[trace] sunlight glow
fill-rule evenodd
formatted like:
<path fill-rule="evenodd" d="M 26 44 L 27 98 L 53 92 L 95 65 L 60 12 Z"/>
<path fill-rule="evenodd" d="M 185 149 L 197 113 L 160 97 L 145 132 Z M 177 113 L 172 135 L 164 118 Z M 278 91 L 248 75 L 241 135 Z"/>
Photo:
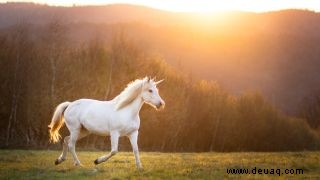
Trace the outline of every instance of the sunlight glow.
<path fill-rule="evenodd" d="M 198 12 L 205 13 L 225 11 L 231 10 L 235 10 L 257 12 L 262 12 L 278 10 L 283 9 L 306 9 L 315 11 L 320 12 L 320 0 L 226 0 L 222 1 L 218 0 L 200 0 L 196 1 L 192 0 L 94 0 L 90 1 L 82 0 L 13 0 L 15 1 L 9 0 L 0 0 L 0 2 L 13 2 L 17 1 L 22 2 L 33 2 L 43 4 L 62 6 L 70 6 L 77 5 L 75 6 L 88 5 L 101 5 L 121 3 L 128 4 L 142 5 L 165 10 L 177 12 Z"/>

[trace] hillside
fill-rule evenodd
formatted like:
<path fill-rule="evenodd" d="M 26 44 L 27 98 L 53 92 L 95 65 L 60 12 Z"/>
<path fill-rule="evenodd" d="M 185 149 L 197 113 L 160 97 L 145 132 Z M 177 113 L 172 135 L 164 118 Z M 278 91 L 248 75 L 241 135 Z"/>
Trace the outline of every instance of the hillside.
<path fill-rule="evenodd" d="M 165 58 L 168 63 L 193 74 L 198 78 L 216 81 L 229 91 L 238 94 L 248 90 L 258 90 L 268 97 L 271 102 L 289 113 L 297 114 L 305 98 L 318 93 L 320 89 L 320 60 L 320 14 L 308 11 L 292 10 L 264 13 L 229 12 L 224 14 L 203 15 L 187 13 L 173 13 L 140 6 L 122 5 L 72 7 L 52 7 L 48 6 L 22 3 L 0 4 L 0 27 L 4 30 L 20 22 L 26 22 L 42 26 L 53 21 L 60 21 L 68 27 L 69 33 L 75 44 L 95 38 L 101 39 L 107 43 L 111 38 L 114 31 L 121 29 L 144 50 Z"/>
<path fill-rule="evenodd" d="M 149 24 L 155 25 L 165 23 L 170 17 L 173 13 L 162 11 L 141 6 L 125 5 L 116 5 L 98 6 L 60 7 L 58 6 L 56 7 L 44 5 L 38 5 L 31 3 L 6 3 L 0 5 L 0 14 L 1 18 L 0 23 L 0 27 L 4 27 L 8 26 L 13 25 L 22 20 L 30 21 L 35 24 L 45 24 L 56 18 L 61 18 L 67 23 L 91 23 L 98 24 L 103 23 L 110 24 L 122 22 L 145 22 Z"/>

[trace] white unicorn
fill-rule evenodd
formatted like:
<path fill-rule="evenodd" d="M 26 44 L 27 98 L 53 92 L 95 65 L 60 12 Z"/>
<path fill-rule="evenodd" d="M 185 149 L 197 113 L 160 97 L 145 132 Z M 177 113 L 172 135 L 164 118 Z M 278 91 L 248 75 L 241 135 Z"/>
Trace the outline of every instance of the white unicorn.
<path fill-rule="evenodd" d="M 50 125 L 49 126 L 50 140 L 55 143 L 58 142 L 61 137 L 59 133 L 59 130 L 65 122 L 65 123 L 71 135 L 64 138 L 63 149 L 62 153 L 54 163 L 57 165 L 65 161 L 68 149 L 72 154 L 76 166 L 81 165 L 75 151 L 76 141 L 92 133 L 103 136 L 111 136 L 111 152 L 104 156 L 97 158 L 94 162 L 96 165 L 105 161 L 106 161 L 118 152 L 118 139 L 122 136 L 126 136 L 129 138 L 135 157 L 137 168 L 142 168 L 139 156 L 139 152 L 137 143 L 138 137 L 138 133 L 140 122 L 139 112 L 143 104 L 146 103 L 158 109 L 164 108 L 165 103 L 159 95 L 156 85 L 163 81 L 163 80 L 156 82 L 148 77 L 142 79 L 138 79 L 129 84 L 120 94 L 110 101 L 102 101 L 87 99 L 82 99 L 71 102 L 64 102 L 58 105 L 55 111 Z"/>

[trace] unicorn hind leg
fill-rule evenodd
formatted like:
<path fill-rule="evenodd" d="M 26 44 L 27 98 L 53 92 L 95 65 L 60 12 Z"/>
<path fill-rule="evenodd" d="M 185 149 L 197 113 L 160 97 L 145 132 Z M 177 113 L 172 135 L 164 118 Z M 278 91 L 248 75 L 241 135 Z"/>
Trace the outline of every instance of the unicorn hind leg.
<path fill-rule="evenodd" d="M 79 160 L 75 151 L 76 141 L 85 137 L 90 134 L 86 129 L 82 128 L 81 129 L 81 130 L 76 131 L 72 131 L 70 134 L 70 136 L 66 136 L 64 139 L 63 148 L 62 154 L 56 159 L 55 164 L 57 165 L 61 163 L 66 160 L 66 158 L 68 150 L 68 148 L 72 155 L 76 166 L 81 165 L 80 161 Z"/>
<path fill-rule="evenodd" d="M 61 163 L 66 160 L 66 158 L 68 150 L 68 144 L 70 137 L 71 136 L 66 136 L 64 139 L 63 145 L 63 149 L 62 153 L 55 161 L 55 165 L 57 165 Z"/>
<path fill-rule="evenodd" d="M 80 130 L 76 130 L 71 132 L 70 137 L 68 144 L 69 151 L 70 151 L 73 157 L 75 165 L 78 166 L 82 165 L 81 164 L 79 160 L 75 151 L 75 148 L 77 140 L 78 140 L 88 135 L 89 135 L 89 133 L 86 129 L 82 128 Z"/>

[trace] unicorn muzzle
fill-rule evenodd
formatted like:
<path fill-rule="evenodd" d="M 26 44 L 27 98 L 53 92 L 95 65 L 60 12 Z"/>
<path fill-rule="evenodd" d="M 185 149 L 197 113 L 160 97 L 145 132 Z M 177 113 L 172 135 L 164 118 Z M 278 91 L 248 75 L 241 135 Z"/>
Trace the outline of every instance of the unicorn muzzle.
<path fill-rule="evenodd" d="M 165 107 L 165 102 L 162 100 L 156 105 L 157 109 L 163 108 L 162 109 Z"/>

